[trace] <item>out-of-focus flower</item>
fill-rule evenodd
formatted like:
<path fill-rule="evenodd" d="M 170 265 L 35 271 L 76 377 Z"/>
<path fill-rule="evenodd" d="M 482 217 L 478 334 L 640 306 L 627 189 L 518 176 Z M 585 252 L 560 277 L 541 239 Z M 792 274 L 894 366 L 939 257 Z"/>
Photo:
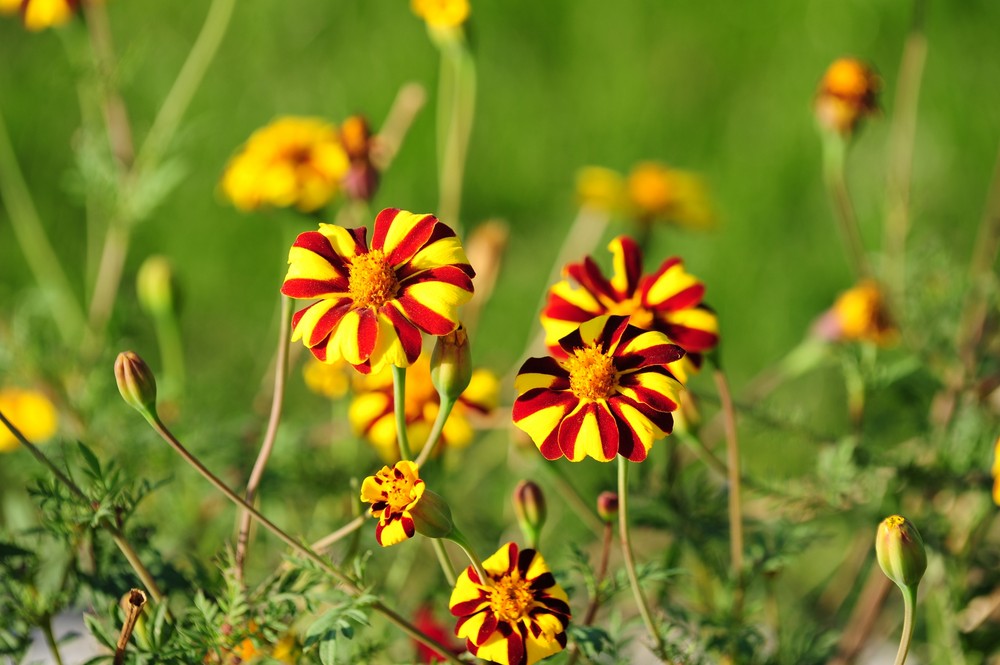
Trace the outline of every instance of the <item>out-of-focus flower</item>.
<path fill-rule="evenodd" d="M 625 207 L 626 195 L 625 181 L 622 175 L 615 171 L 607 168 L 596 166 L 582 167 L 577 173 L 576 182 L 577 199 L 581 206 L 611 214 L 620 211 Z"/>
<path fill-rule="evenodd" d="M 431 214 L 419 215 L 395 209 L 381 210 L 375 219 L 373 238 L 369 247 L 366 228 L 345 229 L 331 224 L 320 224 L 319 230 L 300 234 L 289 252 L 289 269 L 280 292 L 292 298 L 317 300 L 293 316 L 293 341 L 301 339 L 319 361 L 330 362 L 343 358 L 364 374 L 389 364 L 404 367 L 414 363 L 421 351 L 422 333 L 445 336 L 459 326 L 457 308 L 473 295 L 473 271 L 454 232 Z"/>
<path fill-rule="evenodd" d="M 370 504 L 370 514 L 379 521 L 376 530 L 376 540 L 383 547 L 391 546 L 410 538 L 417 532 L 432 538 L 442 538 L 452 531 L 452 526 L 450 509 L 440 496 L 426 490 L 424 481 L 419 478 L 418 468 L 413 461 L 398 461 L 393 467 L 384 466 L 379 472 L 363 481 L 360 494 L 361 500 Z"/>
<path fill-rule="evenodd" d="M 391 371 L 387 367 L 380 372 L 371 374 L 358 380 L 348 416 L 354 430 L 368 439 L 383 459 L 390 461 L 398 459 L 394 413 L 393 384 Z M 451 447 L 464 447 L 472 441 L 474 433 L 470 418 L 487 414 L 498 406 L 499 382 L 496 376 L 488 370 L 478 369 L 473 372 L 468 386 L 459 397 L 442 431 L 440 444 Z M 440 398 L 432 383 L 428 359 L 424 354 L 407 371 L 405 409 L 408 438 L 415 453 L 422 448 L 438 415 Z"/>
<path fill-rule="evenodd" d="M 161 255 L 153 255 L 146 259 L 139 268 L 136 280 L 136 292 L 140 304 L 147 313 L 154 317 L 168 316 L 173 313 L 175 302 L 173 280 L 173 270 L 169 259 Z"/>
<path fill-rule="evenodd" d="M 916 587 L 924 574 L 927 564 L 925 548 L 919 531 L 910 521 L 899 515 L 893 515 L 882 521 L 877 529 L 876 542 L 876 551 L 878 563 L 887 577 L 901 587 Z"/>
<path fill-rule="evenodd" d="M 898 331 L 891 317 L 883 291 L 877 283 L 871 280 L 864 280 L 838 296 L 833 306 L 818 319 L 813 328 L 814 335 L 829 341 L 863 341 L 885 346 L 893 344 L 898 338 Z"/>
<path fill-rule="evenodd" d="M 452 654 L 459 655 L 465 650 L 463 646 L 455 642 L 453 633 L 450 627 L 437 618 L 430 606 L 425 605 L 418 609 L 413 618 L 413 624 L 420 632 L 444 645 L 449 647 Z M 418 662 L 429 663 L 444 662 L 444 658 L 436 652 L 419 642 L 414 641 L 417 649 L 417 656 Z"/>
<path fill-rule="evenodd" d="M 609 491 L 604 491 L 597 497 L 597 512 L 600 518 L 605 522 L 611 523 L 617 517 L 619 509 L 619 497 L 617 493 Z"/>
<path fill-rule="evenodd" d="M 349 158 L 350 166 L 343 179 L 343 186 L 346 196 L 368 202 L 374 197 L 381 175 L 371 159 L 374 141 L 369 124 L 363 116 L 355 115 L 346 119 L 341 125 L 340 138 Z"/>
<path fill-rule="evenodd" d="M 22 0 L 0 0 L 0 15 L 12 15 L 17 13 L 20 9 L 22 4 Z"/>
<path fill-rule="evenodd" d="M 489 580 L 481 580 L 471 565 L 459 575 L 449 603 L 452 614 L 457 617 L 456 634 L 467 641 L 467 649 L 478 658 L 506 665 L 531 665 L 562 650 L 568 642 L 565 631 L 571 617 L 567 595 L 557 583 L 540 554 L 532 549 L 519 550 L 511 541 L 482 563 Z"/>
<path fill-rule="evenodd" d="M 626 185 L 628 204 L 631 213 L 639 222 L 648 223 L 656 221 L 674 223 L 685 228 L 700 229 L 712 226 L 715 221 L 715 215 L 703 179 L 695 173 L 672 168 L 662 163 L 647 161 L 636 164 L 629 174 Z"/>
<path fill-rule="evenodd" d="M 230 160 L 224 173 L 221 184 L 222 191 L 238 209 L 249 211 L 263 206 L 294 207 L 306 212 L 317 210 L 328 203 L 340 190 L 342 178 L 347 174 L 350 164 L 337 128 L 321 119 L 289 116 L 281 118 L 254 132 L 238 154 Z"/>
<path fill-rule="evenodd" d="M 877 97 L 881 84 L 880 79 L 866 63 L 854 58 L 840 58 L 831 64 L 820 82 L 814 102 L 814 111 L 820 128 L 846 136 L 853 132 L 862 118 L 875 114 L 878 110 Z"/>
<path fill-rule="evenodd" d="M 0 412 L 32 443 L 42 443 L 49 439 L 56 433 L 58 426 L 58 415 L 55 407 L 49 399 L 40 391 L 12 387 L 0 389 Z M 19 442 L 8 428 L 0 423 L 0 452 L 9 452 L 18 448 Z"/>
<path fill-rule="evenodd" d="M 541 530 L 546 520 L 547 512 L 545 498 L 541 488 L 535 482 L 528 480 L 521 480 L 517 485 L 512 495 L 512 500 L 519 527 L 532 548 L 536 548 L 539 540 Z"/>
<path fill-rule="evenodd" d="M 246 637 L 230 649 L 223 649 L 221 653 L 214 651 L 210 652 L 204 659 L 204 663 L 221 663 L 225 665 L 237 665 L 254 662 L 266 658 L 290 665 L 297 663 L 302 651 L 297 636 L 292 632 L 286 633 L 272 645 L 267 644 L 261 640 L 261 631 L 255 621 L 249 621 L 248 628 L 250 635 Z"/>
<path fill-rule="evenodd" d="M 993 499 L 996 505 L 1000 506 L 1000 438 L 998 438 L 995 444 L 994 451 L 994 460 L 992 470 L 992 474 L 994 479 L 993 494 Z"/>
<path fill-rule="evenodd" d="M 431 28 L 453 28 L 461 25 L 466 21 L 470 13 L 470 5 L 468 0 L 411 0 L 412 11 L 426 22 Z"/>
<path fill-rule="evenodd" d="M 609 281 L 591 257 L 586 257 L 583 262 L 568 264 L 563 272 L 569 277 L 551 287 L 541 321 L 546 332 L 546 343 L 551 353 L 559 359 L 567 355 L 560 347 L 559 340 L 585 321 L 604 314 L 624 315 L 630 317 L 630 323 L 640 328 L 662 332 L 689 355 L 670 369 L 682 382 L 701 365 L 701 354 L 714 348 L 718 342 L 718 322 L 715 313 L 702 302 L 705 289 L 704 284 L 685 271 L 681 259 L 674 257 L 668 259 L 651 275 L 642 276 L 643 257 L 641 250 L 635 241 L 626 236 L 618 236 L 608 245 L 613 257 L 613 273 Z M 579 287 L 574 289 L 570 279 Z"/>
<path fill-rule="evenodd" d="M 682 386 L 667 366 L 684 355 L 683 348 L 671 343 L 664 333 L 643 330 L 630 324 L 626 316 L 604 316 L 588 321 L 559 341 L 564 357 L 529 358 L 520 369 L 514 383 L 518 394 L 513 407 L 513 419 L 516 426 L 528 433 L 545 458 L 553 460 L 564 456 L 574 462 L 589 456 L 604 462 L 611 461 L 619 454 L 634 462 L 643 461 L 654 441 L 670 433 L 673 423 L 671 412 L 676 410 Z"/>
<path fill-rule="evenodd" d="M 0 13 L 13 13 L 20 10 L 24 26 L 31 31 L 41 31 L 51 27 L 56 27 L 68 23 L 79 9 L 82 0 L 0 0 Z"/>
<path fill-rule="evenodd" d="M 311 357 L 303 367 L 303 376 L 305 384 L 312 392 L 331 399 L 338 399 L 345 396 L 350 388 L 349 364 L 342 360 L 326 363 Z"/>

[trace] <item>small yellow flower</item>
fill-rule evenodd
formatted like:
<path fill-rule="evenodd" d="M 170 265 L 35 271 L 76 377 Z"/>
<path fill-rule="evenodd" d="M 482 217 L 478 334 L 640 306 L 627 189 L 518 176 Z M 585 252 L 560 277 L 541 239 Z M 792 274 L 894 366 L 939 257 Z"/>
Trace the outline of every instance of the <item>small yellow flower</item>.
<path fill-rule="evenodd" d="M 249 211 L 265 206 L 286 207 L 293 206 L 305 212 L 317 210 L 327 204 L 340 190 L 342 180 L 349 170 L 349 158 L 340 140 L 340 134 L 335 126 L 317 118 L 283 117 L 254 132 L 242 149 L 227 165 L 221 184 L 222 193 L 239 209 Z"/>
<path fill-rule="evenodd" d="M 462 25 L 467 19 L 470 13 L 470 6 L 468 0 L 411 0 L 411 7 L 414 13 L 421 18 L 432 28 L 452 28 Z"/>
<path fill-rule="evenodd" d="M 576 190 L 578 202 L 581 206 L 608 213 L 614 213 L 624 208 L 626 199 L 624 178 L 617 172 L 607 168 L 596 166 L 582 167 L 577 173 L 576 182 Z"/>
<path fill-rule="evenodd" d="M 866 341 L 882 346 L 892 345 L 898 337 L 898 332 L 892 320 L 883 292 L 877 283 L 871 280 L 865 280 L 839 295 L 832 308 L 821 317 L 815 327 L 815 331 L 821 338 L 833 341 Z"/>
<path fill-rule="evenodd" d="M 366 477 L 362 484 L 360 497 L 363 502 L 370 503 L 370 515 L 379 520 L 375 534 L 377 542 L 384 547 L 394 545 L 412 537 L 418 532 L 430 538 L 446 537 L 453 529 L 450 509 L 440 496 L 426 489 L 424 481 L 420 479 L 418 466 L 412 461 L 404 460 L 396 463 L 393 467 L 385 466 L 373 476 Z"/>
<path fill-rule="evenodd" d="M 58 414 L 53 404 L 43 393 L 33 390 L 14 388 L 0 389 L 0 411 L 31 443 L 40 443 L 49 439 L 56 433 L 58 425 Z M 18 441 L 6 426 L 0 425 L 0 452 L 9 452 L 15 450 L 19 445 Z"/>
<path fill-rule="evenodd" d="M 710 203 L 706 187 L 701 177 L 694 173 L 673 168 L 661 163 L 649 161 L 637 164 L 629 174 L 626 185 L 628 202 L 631 214 L 640 222 L 647 223 L 658 221 L 673 223 L 683 227 L 695 229 L 711 227 L 715 221 L 715 214 Z"/>
<path fill-rule="evenodd" d="M 331 399 L 338 399 L 344 397 L 349 390 L 351 373 L 349 364 L 341 359 L 328 364 L 311 357 L 303 367 L 303 376 L 305 384 L 312 392 Z"/>
<path fill-rule="evenodd" d="M 868 65 L 861 61 L 853 58 L 840 58 L 830 65 L 820 83 L 814 102 L 814 111 L 820 127 L 846 136 L 852 133 L 862 118 L 875 114 L 878 110 L 877 97 L 881 84 L 880 79 Z"/>

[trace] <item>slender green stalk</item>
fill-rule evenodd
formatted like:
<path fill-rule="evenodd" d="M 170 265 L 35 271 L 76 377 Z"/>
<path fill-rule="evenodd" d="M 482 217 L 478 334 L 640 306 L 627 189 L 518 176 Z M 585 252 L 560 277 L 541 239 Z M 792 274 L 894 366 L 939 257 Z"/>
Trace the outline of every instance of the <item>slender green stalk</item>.
<path fill-rule="evenodd" d="M 44 636 L 47 645 L 52 655 L 56 665 L 63 665 L 63 661 L 52 627 L 51 616 L 46 615 L 41 623 L 40 628 Z"/>
<path fill-rule="evenodd" d="M 466 45 L 460 36 L 441 44 L 441 66 L 438 97 L 437 129 L 439 138 L 439 196 L 438 217 L 457 230 L 460 226 L 462 184 L 475 107 L 476 81 L 475 65 Z"/>
<path fill-rule="evenodd" d="M 338 541 L 362 527 L 367 520 L 367 516 L 362 514 L 356 517 L 340 528 L 310 545 L 310 548 L 319 553 L 324 553 Z"/>
<path fill-rule="evenodd" d="M 137 166 L 143 170 L 149 170 L 161 158 L 177 130 L 184 115 L 216 54 L 230 23 L 236 0 L 213 0 L 199 34 L 173 85 L 167 95 L 139 151 Z"/>
<path fill-rule="evenodd" d="M 824 132 L 823 137 L 824 176 L 829 195 L 833 204 L 836 220 L 845 245 L 847 256 L 858 279 L 871 277 L 872 273 L 863 244 L 858 222 L 847 186 L 845 176 L 846 140 L 835 132 Z"/>
<path fill-rule="evenodd" d="M 914 615 L 917 590 L 915 586 L 902 586 L 901 589 L 903 595 L 904 605 L 904 619 L 901 638 L 894 665 L 903 665 L 906 660 L 912 638 L 914 626 Z"/>
<path fill-rule="evenodd" d="M 742 613 L 744 590 L 743 559 L 743 525 L 741 501 L 741 464 L 736 422 L 736 416 L 727 378 L 722 369 L 717 367 L 714 373 L 714 377 L 724 415 L 727 449 L 728 508 L 730 535 L 731 574 L 736 585 L 733 603 L 733 615 L 738 619 Z"/>
<path fill-rule="evenodd" d="M 184 349 L 176 312 L 175 308 L 171 307 L 168 311 L 155 313 L 153 317 L 154 328 L 158 342 L 164 373 L 164 396 L 176 398 L 183 395 L 185 382 Z"/>
<path fill-rule="evenodd" d="M 649 635 L 653 639 L 655 647 L 654 651 L 658 656 L 663 654 L 665 646 L 664 641 L 657 628 L 639 582 L 632 549 L 628 515 L 628 460 L 619 454 L 618 460 L 619 534 L 625 567 L 636 604 Z"/>
<path fill-rule="evenodd" d="M 313 550 L 297 541 L 263 515 L 226 485 L 185 448 L 156 415 L 147 412 L 143 414 L 153 429 L 189 464 L 194 468 L 219 491 L 232 502 L 245 510 L 264 527 L 295 552 L 312 562 L 338 583 L 348 593 L 354 596 L 361 596 L 365 592 L 353 580 Z M 380 601 L 376 601 L 370 606 L 409 636 L 437 652 L 448 662 L 458 665 L 462 662 L 454 657 L 445 646 L 423 633 L 400 615 Z"/>
<path fill-rule="evenodd" d="M 489 586 L 491 582 L 484 569 L 481 560 L 475 552 L 462 532 L 456 526 L 447 538 L 453 541 L 461 548 L 468 558 L 481 581 L 482 584 Z"/>
<path fill-rule="evenodd" d="M 262 444 L 248 481 L 244 497 L 247 503 L 252 504 L 274 446 L 282 411 L 288 368 L 288 352 L 290 333 L 290 323 L 292 312 L 292 300 L 286 296 L 281 296 L 281 313 L 279 325 L 279 334 L 271 409 L 268 422 Z M 251 521 L 251 515 L 247 512 L 242 510 L 239 522 L 239 527 L 235 557 L 236 575 L 238 580 L 242 581 L 245 567 Z"/>
<path fill-rule="evenodd" d="M 398 446 L 401 460 L 409 460 L 413 457 L 409 444 L 406 424 L 405 401 L 405 390 L 406 368 L 392 365 L 394 410 Z"/>
<path fill-rule="evenodd" d="M 433 538 L 431 542 L 438 560 L 449 586 L 454 587 L 457 579 L 457 575 L 453 564 L 449 556 L 441 539 Z"/>
<path fill-rule="evenodd" d="M 75 346 L 86 328 L 86 321 L 78 300 L 60 261 L 44 231 L 42 223 L 25 181 L 12 146 L 2 115 L 0 115 L 0 196 L 7 211 L 16 240 L 36 281 L 46 294 L 46 301 L 50 308 L 56 326 L 65 342 Z"/>
<path fill-rule="evenodd" d="M 441 434 L 450 414 L 453 409 L 456 401 L 445 399 L 441 403 L 435 421 L 425 444 L 415 461 L 418 467 L 422 467 L 433 453 L 438 445 Z"/>
<path fill-rule="evenodd" d="M 164 598 L 163 594 L 154 579 L 122 532 L 115 526 L 106 522 L 101 522 L 101 527 L 111 535 L 113 540 L 143 584 L 157 603 L 163 602 Z M 90 505 L 90 500 L 80 487 L 51 461 L 40 449 L 26 438 L 15 425 L 8 420 L 0 410 L 0 421 L 29 452 L 41 463 L 75 496 L 79 499 L 83 505 Z"/>
<path fill-rule="evenodd" d="M 130 242 L 131 233 L 130 222 L 116 217 L 110 220 L 98 266 L 98 272 L 89 309 L 90 328 L 96 336 L 100 336 L 111 314 L 119 289 Z M 90 340 L 85 346 L 89 347 L 97 340 Z"/>

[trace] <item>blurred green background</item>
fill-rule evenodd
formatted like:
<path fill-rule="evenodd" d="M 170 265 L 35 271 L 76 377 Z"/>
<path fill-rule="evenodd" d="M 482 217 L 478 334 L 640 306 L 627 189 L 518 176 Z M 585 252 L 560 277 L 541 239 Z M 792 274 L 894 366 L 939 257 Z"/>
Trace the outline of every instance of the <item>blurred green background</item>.
<path fill-rule="evenodd" d="M 911 3 L 882 0 L 788 0 L 746 3 L 612 2 L 593 0 L 474 2 L 469 31 L 480 84 L 461 215 L 466 230 L 491 217 L 510 223 L 511 240 L 496 293 L 483 315 L 474 344 L 475 361 L 502 374 L 517 362 L 539 314 L 535 310 L 560 245 L 575 216 L 574 180 L 577 169 L 589 163 L 626 171 L 638 160 L 653 159 L 700 172 L 708 181 L 722 223 L 708 234 L 662 229 L 655 234 L 646 267 L 677 253 L 707 285 L 707 301 L 720 313 L 723 357 L 736 390 L 801 340 L 811 322 L 852 280 L 821 181 L 820 145 L 810 108 L 818 80 L 833 59 L 849 54 L 871 62 L 883 78 L 882 116 L 865 123 L 848 157 L 848 177 L 867 245 L 875 252 L 881 244 L 888 127 L 902 47 L 911 18 Z M 429 98 L 371 206 L 434 212 L 437 197 L 433 106 L 440 56 L 406 2 L 240 0 L 217 59 L 194 99 L 172 153 L 186 169 L 179 187 L 136 232 L 112 326 L 120 341 L 106 349 L 95 373 L 91 440 L 97 451 L 153 478 L 173 476 L 175 482 L 152 497 L 148 515 L 171 514 L 177 525 L 162 524 L 167 559 L 193 545 L 202 553 L 215 553 L 230 531 L 229 511 L 188 469 L 177 469 L 169 454 L 118 399 L 110 369 L 116 352 L 129 347 L 158 364 L 154 332 L 134 301 L 134 273 L 146 256 L 163 253 L 173 261 L 183 295 L 181 318 L 189 379 L 175 430 L 194 450 L 238 486 L 253 463 L 263 412 L 253 404 L 272 356 L 288 237 L 311 224 L 282 210 L 242 215 L 221 199 L 216 186 L 227 160 L 252 131 L 281 114 L 318 115 L 337 122 L 359 111 L 379 126 L 400 86 L 414 80 L 427 88 Z M 965 269 L 986 197 L 1000 132 L 1000 3 L 969 0 L 959 3 L 929 3 L 925 24 L 929 45 L 914 154 L 912 271 L 928 267 L 956 277 Z M 83 293 L 85 214 L 74 188 L 72 145 L 80 121 L 73 73 L 56 33 L 28 34 L 12 19 L 0 24 L 0 105 L 27 181 L 59 256 Z M 375 465 L 371 452 L 349 441 L 332 447 L 315 435 L 315 425 L 328 419 L 329 405 L 305 390 L 295 369 L 276 460 L 261 492 L 265 512 L 313 538 L 328 532 L 346 509 L 347 481 Z M 207 2 L 162 3 L 110 0 L 108 8 L 121 65 L 120 83 L 134 131 L 141 141 L 198 32 Z M 34 326 L 46 325 L 35 284 L 0 207 L 0 315 L 28 346 L 3 350 L 10 372 L 65 352 L 30 346 Z M 537 472 L 537 460 L 525 454 L 506 461 L 507 435 L 500 431 L 451 464 L 510 469 L 511 482 L 488 487 L 483 509 L 499 510 L 517 475 Z M 764 430 L 751 437 L 744 452 L 753 471 L 779 477 L 815 455 L 796 437 Z M 19 487 L 38 471 L 24 455 L 0 457 L 0 478 L 10 499 L 4 520 L 13 526 L 27 501 Z M 816 408 L 839 391 L 839 377 L 822 377 L 785 403 L 790 413 Z M 612 469 L 589 462 L 579 467 L 586 493 L 612 485 Z M 842 405 L 811 422 L 832 437 L 844 423 Z M 484 525 L 474 535 L 493 546 L 495 527 Z M 710 380 L 699 378 L 694 389 L 711 393 Z M 477 490 L 455 479 L 454 493 Z M 605 239 L 595 255 L 606 266 Z M 609 228 L 606 239 L 627 227 Z"/>

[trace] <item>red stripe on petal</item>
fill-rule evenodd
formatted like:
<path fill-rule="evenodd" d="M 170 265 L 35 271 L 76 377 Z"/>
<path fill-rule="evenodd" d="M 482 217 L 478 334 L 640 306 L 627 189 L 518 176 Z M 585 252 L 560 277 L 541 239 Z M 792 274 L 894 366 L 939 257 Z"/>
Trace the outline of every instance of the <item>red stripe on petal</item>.
<path fill-rule="evenodd" d="M 422 342 L 421 331 L 412 323 L 407 318 L 396 306 L 389 304 L 384 306 L 380 311 L 392 324 L 403 348 L 407 361 L 411 364 L 416 361 L 420 354 Z"/>
<path fill-rule="evenodd" d="M 576 460 L 580 457 L 577 453 L 577 448 L 580 443 L 578 439 L 585 415 L 587 406 L 583 406 L 563 419 L 558 428 L 558 442 L 560 449 L 565 456 L 572 460 Z"/>
<path fill-rule="evenodd" d="M 544 409 L 560 407 L 564 410 L 564 415 L 572 410 L 579 402 L 579 398 L 567 391 L 555 391 L 544 388 L 533 388 L 515 399 L 512 410 L 512 420 L 516 423 Z"/>
<path fill-rule="evenodd" d="M 475 641 L 477 644 L 481 645 L 489 639 L 496 630 L 498 624 L 498 620 L 495 614 L 491 611 L 486 611 L 484 617 L 483 622 L 477 635 Z"/>
<path fill-rule="evenodd" d="M 377 316 L 374 309 L 370 308 L 359 310 L 358 338 L 359 356 L 362 360 L 366 360 L 370 357 L 376 346 L 378 335 L 378 323 Z"/>
<path fill-rule="evenodd" d="M 681 347 L 692 352 L 701 352 L 710 350 L 718 344 L 718 335 L 707 331 L 687 327 L 666 322 L 663 326 L 665 334 Z"/>
<path fill-rule="evenodd" d="M 467 264 L 451 264 L 423 270 L 407 275 L 405 266 L 399 273 L 400 277 L 399 283 L 404 289 L 414 284 L 430 282 L 440 282 L 452 285 L 470 292 L 474 290 L 472 278 L 460 267 Z"/>
<path fill-rule="evenodd" d="M 282 294 L 295 299 L 310 299 L 333 293 L 345 293 L 348 289 L 348 281 L 345 277 L 332 280 L 319 280 L 300 278 L 292 278 L 284 281 L 280 290 Z"/>
<path fill-rule="evenodd" d="M 601 439 L 601 445 L 603 453 L 607 459 L 612 459 L 619 453 L 619 441 L 620 435 L 617 421 L 605 405 L 595 404 L 592 405 L 592 411 L 596 417 Z"/>
<path fill-rule="evenodd" d="M 612 302 L 620 301 L 609 281 L 603 275 L 596 263 L 588 256 L 580 263 L 571 264 L 566 267 L 566 273 L 586 289 L 596 296 Z"/>
<path fill-rule="evenodd" d="M 691 286 L 671 296 L 659 303 L 649 303 L 648 308 L 658 311 L 676 311 L 693 307 L 700 303 L 704 296 L 705 286 L 699 283 Z"/>
<path fill-rule="evenodd" d="M 507 639 L 507 665 L 527 665 L 527 652 L 525 646 L 525 637 L 519 632 L 514 632 Z M 516 628 L 522 628 L 519 624 Z"/>
<path fill-rule="evenodd" d="M 629 299 L 635 291 L 642 274 L 643 256 L 641 248 L 630 236 L 620 236 L 612 241 L 612 252 L 617 253 L 614 245 L 618 244 L 624 266 L 627 287 L 625 292 L 618 295 L 621 300 Z"/>
<path fill-rule="evenodd" d="M 631 334 L 636 336 L 637 327 L 629 325 L 629 316 L 610 315 L 605 323 L 600 338 L 602 348 L 605 352 L 614 351 L 619 345 L 623 337 L 630 328 L 632 330 Z"/>
<path fill-rule="evenodd" d="M 544 357 L 532 357 L 525 360 L 517 374 L 547 374 L 556 377 L 564 378 L 568 382 L 569 374 L 554 358 L 548 356 Z"/>
<path fill-rule="evenodd" d="M 392 223 L 400 212 L 400 210 L 395 208 L 387 208 L 379 212 L 374 222 L 373 229 L 374 229 L 371 244 L 372 249 L 382 250 L 390 227 Z"/>
<path fill-rule="evenodd" d="M 597 308 L 593 310 L 588 310 L 567 301 L 561 297 L 550 292 L 548 303 L 543 311 L 543 316 L 551 319 L 570 322 L 578 324 L 605 313 L 605 308 Z"/>
<path fill-rule="evenodd" d="M 317 231 L 308 231 L 298 235 L 292 247 L 299 247 L 305 249 L 314 253 L 333 263 L 336 261 L 342 264 L 342 260 L 333 249 L 328 239 L 323 235 Z"/>
<path fill-rule="evenodd" d="M 638 435 L 628 420 L 623 414 L 619 406 L 619 400 L 611 400 L 608 405 L 614 417 L 618 424 L 619 434 L 619 448 L 618 453 L 630 461 L 640 461 L 646 457 L 646 452 Z M 642 459 L 635 459 L 638 457 Z"/>
<path fill-rule="evenodd" d="M 367 234 L 367 227 L 356 227 L 348 230 L 355 242 L 355 255 L 367 253 L 368 251 Z"/>
<path fill-rule="evenodd" d="M 434 227 L 438 222 L 437 218 L 432 215 L 426 215 L 420 218 L 395 247 L 380 247 L 387 253 L 389 265 L 400 266 L 407 262 L 422 248 L 426 245 L 432 234 Z"/>
<path fill-rule="evenodd" d="M 322 315 L 308 335 L 305 340 L 306 346 L 311 347 L 315 347 L 321 344 L 332 332 L 350 309 L 350 301 L 345 301 L 338 306 L 332 308 Z"/>
<path fill-rule="evenodd" d="M 433 335 L 442 336 L 451 332 L 456 328 L 457 323 L 443 316 L 422 304 L 404 291 L 398 298 L 397 303 L 408 319 L 423 331 Z"/>
<path fill-rule="evenodd" d="M 681 259 L 677 257 L 671 257 L 664 261 L 655 272 L 645 277 L 640 281 L 639 288 L 640 298 L 643 306 L 647 306 L 648 300 L 648 293 L 655 284 L 669 269 L 678 264 L 681 263 Z"/>
<path fill-rule="evenodd" d="M 676 410 L 678 406 L 671 396 L 651 389 L 641 384 L 641 379 L 642 375 L 657 368 L 648 368 L 650 369 L 622 376 L 619 381 L 620 387 L 633 391 L 638 401 L 658 411 L 664 412 Z M 662 372 L 666 375 L 670 372 Z"/>
<path fill-rule="evenodd" d="M 681 359 L 686 353 L 680 345 L 663 341 L 644 348 L 634 348 L 638 345 L 634 345 L 631 349 L 622 352 L 614 358 L 615 366 L 621 373 L 653 365 L 666 365 Z M 653 333 L 649 341 L 664 340 L 663 336 Z"/>

